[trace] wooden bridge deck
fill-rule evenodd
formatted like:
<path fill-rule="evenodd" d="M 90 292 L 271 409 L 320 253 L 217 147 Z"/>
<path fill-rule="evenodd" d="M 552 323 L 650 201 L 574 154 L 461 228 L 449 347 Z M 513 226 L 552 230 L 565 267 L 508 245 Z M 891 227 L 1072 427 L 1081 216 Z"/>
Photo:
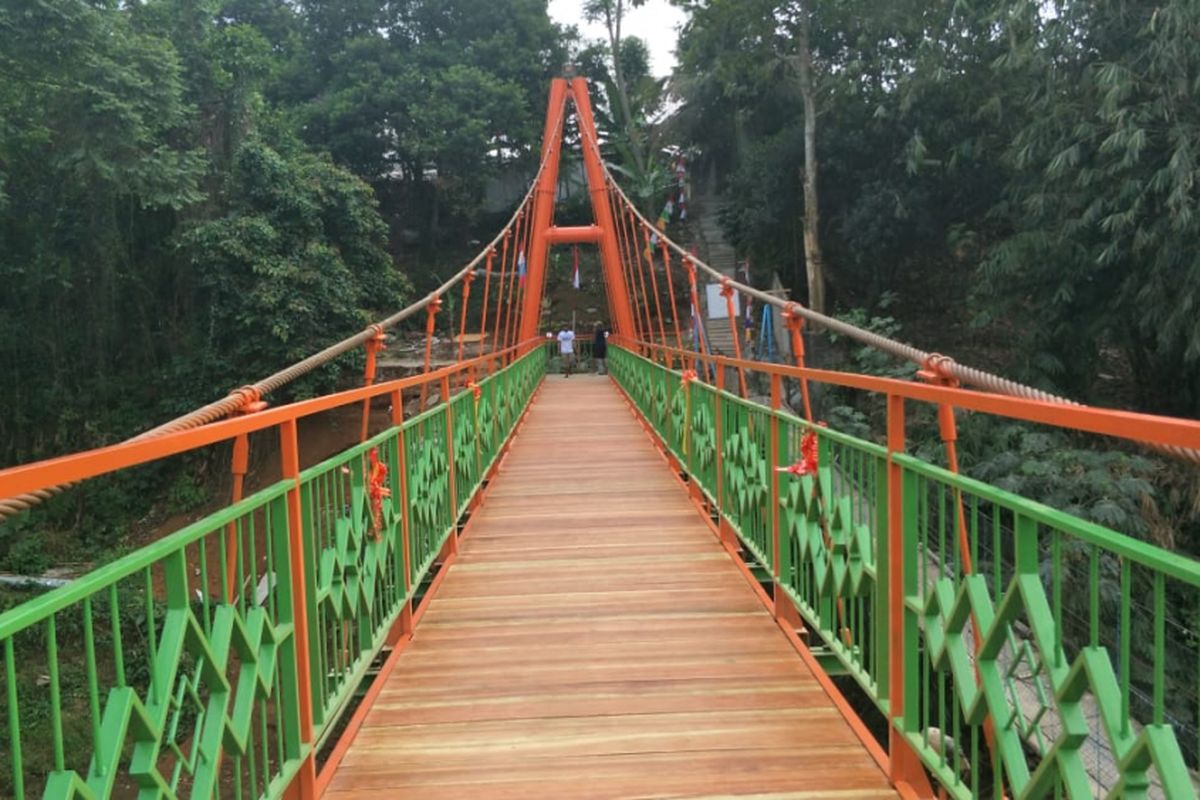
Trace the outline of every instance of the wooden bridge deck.
<path fill-rule="evenodd" d="M 580 375 L 548 378 L 441 586 L 329 784 L 325 797 L 521 798 L 711 797 L 895 798 L 883 775 L 676 482 L 609 380 Z"/>

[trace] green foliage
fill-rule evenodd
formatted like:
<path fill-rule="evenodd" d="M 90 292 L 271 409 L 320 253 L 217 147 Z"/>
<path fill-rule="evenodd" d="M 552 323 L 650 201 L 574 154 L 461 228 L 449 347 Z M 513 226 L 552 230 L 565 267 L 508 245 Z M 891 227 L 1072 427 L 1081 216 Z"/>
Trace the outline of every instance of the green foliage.
<path fill-rule="evenodd" d="M 435 244 L 441 232 L 476 222 L 482 205 L 484 181 L 508 160 L 532 162 L 540 137 L 546 86 L 566 60 L 565 37 L 548 20 L 544 3 L 531 0 L 497 3 L 480 0 L 412 0 L 394 5 L 303 2 L 299 41 L 267 93 L 282 103 L 306 142 L 329 150 L 336 162 L 377 186 L 385 213 L 404 218 L 405 227 L 427 244 Z"/>
<path fill-rule="evenodd" d="M 835 344 L 842 343 L 848 348 L 848 357 L 852 370 L 858 373 L 898 379 L 907 379 L 912 377 L 914 370 L 913 366 L 906 362 L 902 362 L 872 347 L 859 344 L 830 331 L 829 337 Z M 873 315 L 863 308 L 856 308 L 837 316 L 840 321 L 886 338 L 898 339 L 901 327 L 894 317 Z M 879 309 L 884 310 L 895 301 L 894 295 L 885 295 Z"/>
<path fill-rule="evenodd" d="M 964 455 L 964 470 L 972 476 L 1001 488 L 1110 528 L 1145 538 L 1149 531 L 1145 511 L 1155 504 L 1156 482 L 1163 465 L 1146 457 L 1109 449 L 1101 451 L 1079 447 L 1064 434 L 1051 430 L 1036 430 L 1027 425 L 984 416 L 968 416 L 959 421 L 960 448 Z"/>
<path fill-rule="evenodd" d="M 1010 48 L 997 62 L 997 70 L 1025 92 L 1030 113 L 1026 123 L 1009 142 L 1005 155 L 1013 174 L 1000 210 L 1011 222 L 1014 231 L 991 249 L 982 273 L 981 304 L 991 314 L 1008 314 L 1020 322 L 1026 351 L 1048 354 L 1056 380 L 1070 387 L 1086 387 L 1094 372 L 1112 362 L 1105 349 L 1121 353 L 1129 364 L 1143 405 L 1175 413 L 1195 414 L 1200 407 L 1200 326 L 1196 325 L 1200 269 L 1192 244 L 1199 231 L 1193 147 L 1200 130 L 1195 74 L 1200 70 L 1200 19 L 1194 2 L 1178 0 L 1161 4 L 1064 3 L 1054 19 L 1035 13 L 1030 3 L 1008 3 Z"/>
<path fill-rule="evenodd" d="M 253 139 L 239 149 L 225 192 L 238 200 L 224 217 L 195 226 L 180 238 L 180 254 L 191 267 L 206 311 L 204 347 L 227 355 L 240 374 L 265 374 L 311 353 L 317 343 L 335 341 L 369 322 L 365 308 L 388 309 L 400 306 L 405 296 L 405 281 L 392 266 L 385 250 L 386 227 L 377 215 L 371 189 L 327 160 L 298 151 L 289 158 Z M 231 368 L 222 382 L 237 380 Z"/>

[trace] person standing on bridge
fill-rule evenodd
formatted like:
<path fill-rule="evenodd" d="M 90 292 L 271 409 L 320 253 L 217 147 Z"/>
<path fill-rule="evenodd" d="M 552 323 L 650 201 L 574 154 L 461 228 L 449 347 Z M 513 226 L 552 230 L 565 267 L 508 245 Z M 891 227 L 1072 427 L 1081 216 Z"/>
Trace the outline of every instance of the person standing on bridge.
<path fill-rule="evenodd" d="M 607 354 L 607 344 L 608 332 L 603 324 L 598 322 L 595 327 L 594 331 L 593 350 L 593 357 L 595 361 L 597 374 L 602 375 L 607 375 L 607 366 L 606 362 Z"/>
<path fill-rule="evenodd" d="M 563 373 L 564 377 L 569 377 L 574 366 L 575 356 L 574 346 L 575 334 L 570 328 L 564 327 L 557 336 L 563 368 Z"/>

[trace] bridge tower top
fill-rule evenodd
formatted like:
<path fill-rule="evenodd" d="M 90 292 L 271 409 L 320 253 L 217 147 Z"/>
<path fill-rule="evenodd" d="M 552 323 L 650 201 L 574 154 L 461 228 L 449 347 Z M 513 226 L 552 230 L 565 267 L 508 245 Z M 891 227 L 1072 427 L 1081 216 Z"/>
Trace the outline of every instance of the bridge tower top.
<path fill-rule="evenodd" d="M 597 243 L 614 317 L 611 323 L 616 333 L 627 336 L 635 335 L 630 295 L 620 261 L 613 208 L 601 158 L 598 137 L 586 79 L 576 75 L 573 65 L 565 65 L 563 77 L 554 79 L 551 84 L 541 151 L 543 167 L 539 175 L 533 202 L 532 234 L 528 257 L 528 270 L 519 333 L 519 340 L 527 340 L 538 335 L 549 248 L 552 244 Z M 574 104 L 594 221 L 590 226 L 558 227 L 553 224 L 559 167 L 568 101 Z"/>

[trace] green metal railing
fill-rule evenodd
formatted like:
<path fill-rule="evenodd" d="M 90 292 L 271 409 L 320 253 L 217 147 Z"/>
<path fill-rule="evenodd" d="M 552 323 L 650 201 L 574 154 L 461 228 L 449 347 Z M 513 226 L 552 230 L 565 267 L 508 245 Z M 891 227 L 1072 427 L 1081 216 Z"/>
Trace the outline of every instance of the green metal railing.
<path fill-rule="evenodd" d="M 850 675 L 887 721 L 890 756 L 906 747 L 947 795 L 958 797 L 1195 797 L 1191 771 L 1200 761 L 1200 563 L 913 458 L 740 398 L 621 347 L 611 348 L 612 374 L 728 530 L 732 532 L 778 605 L 786 600 L 800 613 L 811 647 L 833 673 Z M 815 436 L 818 452 L 816 473 L 793 476 L 776 469 L 800 462 L 803 436 Z M 904 598 L 897 617 L 894 597 Z"/>
<path fill-rule="evenodd" d="M 129 796 L 280 797 L 305 759 L 335 731 L 368 670 L 412 602 L 546 371 L 546 350 L 537 346 L 515 362 L 415 417 L 265 490 L 0 616 L 4 724 L 0 742 L 0 797 L 101 798 Z M 307 650 L 300 653 L 294 571 L 303 571 Z M 303 738 L 301 708 L 311 698 L 312 742 Z M 299 491 L 299 549 L 288 500 Z"/>

